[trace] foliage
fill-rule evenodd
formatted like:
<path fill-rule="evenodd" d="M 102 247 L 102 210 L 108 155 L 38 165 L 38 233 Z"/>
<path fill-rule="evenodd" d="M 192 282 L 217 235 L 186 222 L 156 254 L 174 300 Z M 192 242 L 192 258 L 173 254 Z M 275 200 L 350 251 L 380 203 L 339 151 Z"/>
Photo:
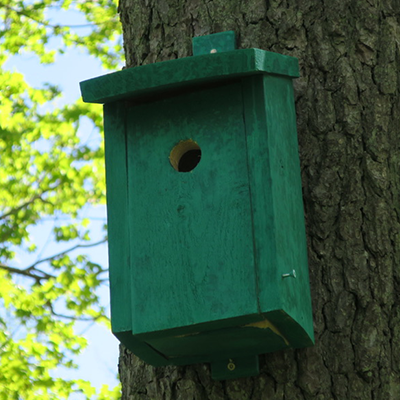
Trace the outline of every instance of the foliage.
<path fill-rule="evenodd" d="M 97 245 L 91 240 L 87 220 L 78 218 L 84 205 L 104 203 L 103 150 L 100 139 L 95 146 L 82 143 L 77 134 L 82 118 L 89 118 L 100 130 L 102 121 L 101 108 L 79 102 L 56 108 L 54 104 L 61 96 L 60 90 L 50 83 L 40 88 L 30 87 L 19 72 L 6 70 L 5 63 L 9 58 L 23 53 L 37 56 L 41 63 L 53 63 L 57 54 L 67 52 L 72 48 L 81 48 L 101 60 L 104 68 L 115 68 L 120 58 L 120 26 L 118 20 L 116 6 L 112 0 L 89 1 L 85 0 L 0 0 L 0 261 L 0 400 L 21 399 L 68 399 L 74 392 L 83 393 L 84 398 L 92 398 L 95 390 L 86 382 L 79 380 L 66 380 L 54 377 L 54 369 L 59 365 L 74 369 L 73 357 L 85 347 L 85 340 L 74 333 L 74 325 L 77 320 L 94 320 L 108 323 L 95 290 L 106 280 L 106 267 L 90 262 L 83 249 Z M 40 258 L 37 246 L 32 238 L 31 228 L 45 219 L 54 219 L 54 241 L 65 244 L 65 249 L 50 257 Z M 53 10 L 73 10 L 87 21 L 82 25 L 68 26 L 50 22 Z M 38 254 L 38 260 L 30 265 L 19 265 L 15 252 L 16 246 Z M 118 390 L 103 388 L 96 398 L 116 398 Z"/>

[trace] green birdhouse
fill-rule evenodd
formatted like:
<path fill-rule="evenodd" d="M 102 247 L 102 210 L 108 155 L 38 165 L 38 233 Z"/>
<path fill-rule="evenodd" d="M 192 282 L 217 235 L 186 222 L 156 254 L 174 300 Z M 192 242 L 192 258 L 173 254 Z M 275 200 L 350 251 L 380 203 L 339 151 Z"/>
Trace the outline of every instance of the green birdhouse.
<path fill-rule="evenodd" d="M 142 360 L 156 366 L 211 362 L 213 379 L 225 379 L 258 374 L 258 355 L 288 348 L 299 348 L 312 345 L 314 341 L 300 172 L 292 81 L 298 74 L 298 59 L 257 49 L 235 50 L 234 32 L 226 32 L 192 39 L 194 56 L 127 69 L 82 82 L 81 86 L 84 102 L 104 103 L 105 139 L 112 330 L 120 341 Z"/>

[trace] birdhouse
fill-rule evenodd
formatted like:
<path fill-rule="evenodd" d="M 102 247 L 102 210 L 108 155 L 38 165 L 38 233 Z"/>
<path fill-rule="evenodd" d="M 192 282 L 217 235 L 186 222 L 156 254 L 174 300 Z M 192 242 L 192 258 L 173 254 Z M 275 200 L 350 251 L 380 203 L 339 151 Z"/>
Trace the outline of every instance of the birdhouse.
<path fill-rule="evenodd" d="M 145 362 L 157 366 L 210 362 L 213 379 L 226 379 L 258 374 L 258 355 L 283 349 L 310 346 L 314 342 L 301 183 L 292 79 L 298 77 L 298 62 L 296 58 L 256 49 L 235 50 L 235 39 L 233 31 L 193 39 L 193 56 L 126 69 L 82 82 L 81 89 L 85 103 L 104 103 L 104 114 L 112 331 L 122 343 Z"/>

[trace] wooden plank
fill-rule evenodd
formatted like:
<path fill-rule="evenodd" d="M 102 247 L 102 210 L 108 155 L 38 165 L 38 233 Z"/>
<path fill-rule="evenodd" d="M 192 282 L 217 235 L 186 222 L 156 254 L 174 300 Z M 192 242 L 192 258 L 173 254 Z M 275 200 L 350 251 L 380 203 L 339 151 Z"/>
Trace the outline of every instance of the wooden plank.
<path fill-rule="evenodd" d="M 126 112 L 125 105 L 121 102 L 105 104 L 104 109 L 105 152 L 107 194 L 108 238 L 110 287 L 111 295 L 111 320 L 113 332 L 131 331 L 131 318 L 130 301 L 131 297 L 129 279 L 130 275 L 129 260 L 129 247 L 130 249 L 128 226 L 126 219 L 128 207 L 127 173 L 125 125 Z"/>
<path fill-rule="evenodd" d="M 98 103 L 106 103 L 128 98 L 132 99 L 157 94 L 169 90 L 175 90 L 197 84 L 202 84 L 262 73 L 279 74 L 293 77 L 297 77 L 299 73 L 297 59 L 292 57 L 257 49 L 244 49 L 213 54 L 209 54 L 173 60 L 131 68 L 84 81 L 80 83 L 82 95 L 85 102 Z"/>
<path fill-rule="evenodd" d="M 128 206 L 128 184 L 126 146 L 126 108 L 124 102 L 105 104 L 104 110 L 105 150 L 107 197 L 109 269 L 111 310 L 111 324 L 114 335 L 128 348 L 141 358 L 154 365 L 166 365 L 168 361 L 147 344 L 135 338 L 132 334 L 131 288 L 130 281 L 131 272 L 130 255 L 131 242 L 127 220 Z"/>
<path fill-rule="evenodd" d="M 252 216 L 253 222 L 256 271 L 258 293 L 258 300 L 263 299 L 263 306 L 259 305 L 259 313 L 275 310 L 281 306 L 279 295 L 277 288 L 276 251 L 274 217 L 274 208 L 272 192 L 272 179 L 270 165 L 270 150 L 268 146 L 267 118 L 264 105 L 263 76 L 253 76 L 243 79 L 244 114 L 246 129 L 246 143 L 247 149 L 249 177 L 252 205 Z"/>
<path fill-rule="evenodd" d="M 255 253 L 260 310 L 276 325 L 287 339 L 292 347 L 300 347 L 313 344 L 312 316 L 309 284 L 301 185 L 293 91 L 291 79 L 279 76 L 263 75 L 243 79 L 244 101 L 250 181 L 254 227 Z M 282 275 L 293 271 L 295 269 L 297 278 L 282 279 Z"/>
<path fill-rule="evenodd" d="M 309 284 L 308 265 L 302 191 L 300 164 L 298 150 L 295 107 L 292 80 L 284 77 L 264 75 L 263 80 L 263 86 L 267 119 L 268 144 L 270 157 L 274 211 L 277 259 L 278 284 L 284 311 L 300 325 L 303 331 L 298 330 L 298 336 L 293 336 L 291 345 L 295 347 L 303 347 L 312 344 L 314 339 L 310 289 Z M 294 269 L 296 273 L 296 278 L 281 279 L 283 274 L 291 273 Z"/>
<path fill-rule="evenodd" d="M 251 215 L 242 107 L 241 84 L 233 84 L 210 90 L 205 90 L 149 104 L 133 107 L 129 110 L 128 135 L 129 193 L 130 200 L 129 219 L 132 242 L 131 250 L 132 268 L 132 301 L 134 334 L 142 334 L 178 328 L 183 330 L 199 323 L 213 323 L 231 318 L 257 314 L 257 307 L 255 287 Z M 182 140 L 194 140 L 201 147 L 201 161 L 192 172 L 178 172 L 170 164 L 169 157 L 171 149 Z"/>
<path fill-rule="evenodd" d="M 194 56 L 213 53 L 219 53 L 228 51 L 232 51 L 236 49 L 236 39 L 234 31 L 226 31 L 204 36 L 194 37 L 192 41 L 193 53 Z"/>

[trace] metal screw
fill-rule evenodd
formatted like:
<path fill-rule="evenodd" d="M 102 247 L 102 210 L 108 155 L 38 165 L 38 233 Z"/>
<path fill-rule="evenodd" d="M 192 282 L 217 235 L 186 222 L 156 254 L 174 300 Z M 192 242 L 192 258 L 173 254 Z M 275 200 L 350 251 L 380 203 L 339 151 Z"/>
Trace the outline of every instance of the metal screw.
<path fill-rule="evenodd" d="M 291 273 L 282 274 L 282 278 L 285 279 L 283 278 L 293 277 L 291 278 L 296 278 L 296 271 L 293 269 Z"/>
<path fill-rule="evenodd" d="M 234 364 L 232 359 L 229 359 L 229 362 L 227 366 L 228 370 L 232 371 L 236 368 L 235 364 Z"/>

